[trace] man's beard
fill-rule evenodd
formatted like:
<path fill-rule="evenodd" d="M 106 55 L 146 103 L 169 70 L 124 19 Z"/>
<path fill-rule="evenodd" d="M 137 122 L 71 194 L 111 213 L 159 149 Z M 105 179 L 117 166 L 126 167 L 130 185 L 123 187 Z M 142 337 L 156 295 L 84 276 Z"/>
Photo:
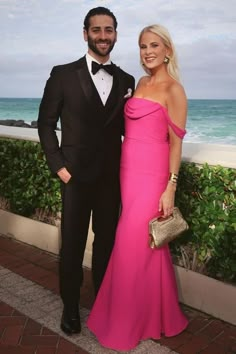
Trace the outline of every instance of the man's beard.
<path fill-rule="evenodd" d="M 95 53 L 96 54 L 103 57 L 107 56 L 112 50 L 115 44 L 115 39 L 112 43 L 112 41 L 102 40 L 98 40 L 96 43 L 94 40 L 93 41 L 89 35 L 88 37 L 88 45 L 89 49 Z M 96 45 L 98 43 L 107 43 L 109 45 L 108 49 L 104 52 L 99 50 Z"/>

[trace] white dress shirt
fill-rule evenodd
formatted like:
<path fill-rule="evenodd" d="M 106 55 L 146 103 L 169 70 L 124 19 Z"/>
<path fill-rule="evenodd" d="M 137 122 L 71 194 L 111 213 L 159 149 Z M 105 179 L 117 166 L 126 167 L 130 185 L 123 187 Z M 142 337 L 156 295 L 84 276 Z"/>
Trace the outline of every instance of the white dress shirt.
<path fill-rule="evenodd" d="M 96 88 L 104 105 L 105 105 L 111 90 L 113 82 L 113 76 L 107 73 L 105 70 L 101 69 L 94 75 L 93 73 L 92 75 L 92 61 L 94 61 L 100 64 L 100 63 L 89 54 L 87 52 L 86 57 L 86 59 L 89 72 Z M 104 65 L 112 63 L 109 59 L 106 63 L 103 63 Z"/>

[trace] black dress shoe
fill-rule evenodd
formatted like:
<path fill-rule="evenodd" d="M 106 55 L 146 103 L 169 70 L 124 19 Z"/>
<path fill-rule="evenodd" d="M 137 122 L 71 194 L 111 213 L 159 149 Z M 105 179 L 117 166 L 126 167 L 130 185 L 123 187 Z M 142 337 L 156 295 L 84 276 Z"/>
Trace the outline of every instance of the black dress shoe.
<path fill-rule="evenodd" d="M 61 321 L 61 327 L 62 331 L 68 335 L 76 334 L 81 332 L 81 326 L 78 308 L 77 309 L 73 309 L 65 307 L 64 308 Z"/>

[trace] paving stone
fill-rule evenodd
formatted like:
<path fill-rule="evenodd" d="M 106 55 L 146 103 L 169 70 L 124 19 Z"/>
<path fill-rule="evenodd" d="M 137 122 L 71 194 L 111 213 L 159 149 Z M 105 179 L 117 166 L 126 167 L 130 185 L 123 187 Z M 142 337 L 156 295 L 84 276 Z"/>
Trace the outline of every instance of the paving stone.
<path fill-rule="evenodd" d="M 0 325 L 3 326 L 11 327 L 18 326 L 24 326 L 27 320 L 27 317 L 25 316 L 17 316 L 13 317 L 7 316 L 3 316 L 1 317 L 0 318 Z"/>
<path fill-rule="evenodd" d="M 40 335 L 40 334 L 42 331 L 42 325 L 33 320 L 29 318 L 27 321 L 27 322 L 24 329 L 24 335 Z"/>
<path fill-rule="evenodd" d="M 62 304 L 61 300 L 59 297 L 55 298 L 55 294 L 54 294 L 50 291 L 46 294 L 45 292 L 45 296 L 38 297 L 32 301 L 30 302 L 34 303 L 34 301 L 37 305 L 37 306 L 41 308 L 47 312 L 50 308 L 54 308 Z"/>
<path fill-rule="evenodd" d="M 40 346 L 37 350 L 37 354 L 60 354 L 58 350 L 59 349 L 53 348 L 41 347 L 40 349 Z M 70 353 L 70 352 L 65 353 L 67 352 L 62 353 L 61 351 L 61 354 L 70 354 Z M 76 351 L 72 352 L 71 351 L 71 354 L 74 354 L 75 352 Z"/>
<path fill-rule="evenodd" d="M 23 332 L 24 326 L 22 325 L 11 325 L 13 326 L 8 326 L 5 330 L 3 335 L 2 336 L 2 343 L 6 344 L 7 345 L 17 345 L 20 341 Z"/>
<path fill-rule="evenodd" d="M 0 286 L 3 288 L 11 288 L 12 286 L 16 286 L 21 283 L 25 284 L 26 282 L 24 278 L 18 276 L 18 275 L 11 272 L 8 272 L 6 277 L 5 275 L 1 280 L 1 284 Z"/>
<path fill-rule="evenodd" d="M 225 323 L 219 320 L 212 320 L 209 324 L 200 331 L 200 333 L 206 334 L 208 336 L 213 339 L 214 338 L 218 336 L 219 334 L 223 333 L 225 327 Z"/>
<path fill-rule="evenodd" d="M 209 325 L 209 324 L 212 320 L 213 319 L 206 318 L 202 316 L 199 316 L 191 320 L 188 326 L 188 332 L 195 333 Z"/>
<path fill-rule="evenodd" d="M 193 336 L 191 340 L 187 342 L 183 345 L 178 348 L 178 353 L 183 354 L 194 354 L 198 353 L 202 350 L 204 349 L 211 343 L 210 338 L 205 335 L 201 334 L 199 335 Z"/>
<path fill-rule="evenodd" d="M 53 347 L 57 346 L 58 340 L 59 340 L 59 336 L 57 335 L 52 336 L 38 335 L 23 335 L 21 341 L 21 345 L 28 346 L 32 346 L 32 345 L 36 346 L 40 346 Z"/>
<path fill-rule="evenodd" d="M 60 310 L 62 309 L 62 302 L 60 298 L 58 296 L 56 299 L 54 294 L 51 294 L 51 295 L 41 299 L 43 301 L 44 299 L 45 303 L 39 303 L 39 305 L 42 309 L 42 310 L 46 312 L 50 312 Z"/>
<path fill-rule="evenodd" d="M 181 346 L 188 342 L 188 341 L 192 339 L 192 334 L 186 331 L 184 331 L 184 332 L 177 336 L 171 337 L 164 337 L 159 340 L 160 341 L 155 341 L 174 350 L 176 350 Z"/>
<path fill-rule="evenodd" d="M 0 316 L 11 316 L 13 312 L 12 306 L 11 308 L 9 305 L 8 305 L 4 303 L 0 303 Z"/>
<path fill-rule="evenodd" d="M 8 273 L 12 272 L 10 270 L 6 268 L 0 267 L 0 278 L 2 283 L 3 276 L 4 278 Z"/>
<path fill-rule="evenodd" d="M 35 354 L 36 348 L 29 348 L 18 346 L 11 345 L 0 343 L 0 354 Z"/>

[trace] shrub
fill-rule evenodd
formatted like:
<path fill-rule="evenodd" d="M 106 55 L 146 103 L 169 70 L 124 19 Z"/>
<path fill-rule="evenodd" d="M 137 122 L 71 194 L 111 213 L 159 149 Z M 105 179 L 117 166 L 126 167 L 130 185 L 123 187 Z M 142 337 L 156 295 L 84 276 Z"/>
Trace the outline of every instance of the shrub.
<path fill-rule="evenodd" d="M 60 191 L 60 183 L 58 179 L 53 178 L 47 167 L 46 160 L 40 145 L 41 144 L 29 141 L 8 139 L 0 139 L 0 164 L 1 168 L 0 173 L 0 196 L 9 201 L 11 211 L 20 215 L 27 216 L 25 217 L 31 216 L 39 209 L 44 210 L 47 214 L 52 214 L 56 216 L 57 212 L 61 210 Z"/>
<path fill-rule="evenodd" d="M 187 268 L 207 274 L 215 278 L 222 279 L 232 282 L 236 282 L 236 178 L 236 174 L 234 169 L 217 166 L 210 166 L 206 164 L 198 166 L 194 163 L 182 163 L 180 171 L 179 182 L 176 197 L 176 202 L 190 226 L 189 231 L 182 237 L 176 240 L 170 245 L 177 262 Z"/>

